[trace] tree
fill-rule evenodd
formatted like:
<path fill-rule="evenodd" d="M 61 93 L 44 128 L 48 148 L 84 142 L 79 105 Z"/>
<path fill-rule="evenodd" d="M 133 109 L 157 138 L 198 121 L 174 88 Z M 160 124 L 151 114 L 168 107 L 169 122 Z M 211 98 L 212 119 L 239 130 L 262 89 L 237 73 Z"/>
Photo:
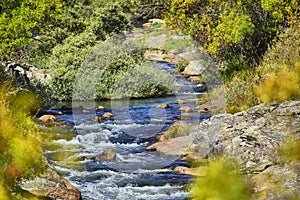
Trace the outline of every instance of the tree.
<path fill-rule="evenodd" d="M 62 2 L 59 0 L 54 0 L 50 1 L 44 0 L 39 1 L 31 0 L 19 0 L 15 1 L 9 0 L 5 0 L 0 2 L 0 39 L 1 43 L 0 52 L 0 59 L 9 59 L 10 57 L 21 58 L 24 51 L 26 51 L 26 45 L 30 44 L 37 35 L 42 34 L 47 30 L 51 28 L 55 24 L 55 20 L 59 17 L 59 14 L 62 8 Z"/>
<path fill-rule="evenodd" d="M 284 2 L 273 0 L 235 0 L 231 1 L 215 0 L 173 0 L 169 2 L 168 11 L 165 16 L 168 25 L 172 28 L 190 35 L 195 39 L 220 61 L 227 61 L 227 71 L 225 71 L 225 76 L 229 76 L 235 71 L 254 66 L 259 63 L 268 46 L 278 33 L 285 31 L 286 27 L 299 25 L 299 5 L 298 1 L 289 0 Z"/>
<path fill-rule="evenodd" d="M 132 9 L 134 14 L 134 18 L 138 20 L 142 20 L 154 18 L 158 18 L 162 17 L 162 15 L 166 10 L 167 0 L 127 0 L 125 4 L 130 5 L 130 6 Z"/>

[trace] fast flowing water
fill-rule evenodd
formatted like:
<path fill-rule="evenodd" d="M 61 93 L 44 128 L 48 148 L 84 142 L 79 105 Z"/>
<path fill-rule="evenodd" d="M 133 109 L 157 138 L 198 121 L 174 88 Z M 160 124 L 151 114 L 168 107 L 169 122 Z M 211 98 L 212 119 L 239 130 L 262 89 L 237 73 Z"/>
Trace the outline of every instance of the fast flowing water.
<path fill-rule="evenodd" d="M 53 108 L 46 111 L 48 113 L 57 113 L 57 111 L 61 111 L 57 118 L 65 122 L 63 126 L 47 128 L 44 130 L 52 137 L 49 137 L 49 143 L 45 147 L 47 157 L 68 180 L 81 191 L 83 199 L 88 200 L 123 200 L 127 199 L 134 200 L 150 199 L 165 200 L 174 200 L 187 199 L 189 195 L 184 188 L 191 181 L 191 177 L 187 175 L 181 175 L 173 173 L 172 170 L 175 166 L 186 165 L 185 161 L 181 161 L 178 157 L 161 155 L 156 152 L 146 150 L 146 147 L 154 143 L 156 135 L 169 128 L 172 124 L 180 119 L 181 114 L 180 107 L 184 106 L 195 107 L 196 103 L 197 94 L 194 89 L 199 92 L 200 85 L 186 81 L 185 77 L 176 73 L 174 65 L 169 65 L 165 63 L 156 63 L 157 67 L 170 74 L 176 79 L 175 83 L 178 87 L 179 91 L 175 96 L 160 98 L 154 98 L 125 101 L 115 101 L 113 104 L 118 106 L 112 107 L 112 102 L 108 101 L 104 102 L 96 102 L 96 106 L 103 105 L 106 110 L 96 110 L 94 105 L 83 105 L 90 113 L 79 111 L 71 114 L 68 110 Z M 109 149 L 113 149 L 116 154 L 116 159 L 112 160 L 104 161 L 97 159 L 98 155 Z M 112 112 L 114 116 L 101 122 L 95 122 L 90 119 L 96 116 L 100 116 L 105 112 Z M 188 114 L 185 123 L 192 123 L 199 122 L 200 117 L 197 111 Z M 163 109 L 155 108 L 162 103 L 167 103 L 171 107 Z M 183 100 L 185 104 L 174 104 L 177 99 Z"/>

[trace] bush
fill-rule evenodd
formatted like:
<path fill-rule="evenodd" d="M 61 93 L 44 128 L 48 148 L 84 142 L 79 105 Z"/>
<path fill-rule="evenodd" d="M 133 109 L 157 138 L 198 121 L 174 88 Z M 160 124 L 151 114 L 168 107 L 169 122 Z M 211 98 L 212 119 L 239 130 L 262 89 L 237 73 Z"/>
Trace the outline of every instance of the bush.
<path fill-rule="evenodd" d="M 18 192 L 15 183 L 23 178 L 32 178 L 43 170 L 45 163 L 42 154 L 42 149 L 40 145 L 40 136 L 36 124 L 31 120 L 30 113 L 35 106 L 38 105 L 36 97 L 29 93 L 20 92 L 5 86 L 1 86 L 0 89 L 0 192 L 1 198 L 12 199 L 9 193 Z"/>
<path fill-rule="evenodd" d="M 255 86 L 259 81 L 259 77 L 256 70 L 245 70 L 236 74 L 226 85 L 226 91 L 227 111 L 230 113 L 234 113 L 245 110 L 250 107 L 258 104 L 259 100 L 255 93 Z"/>
<path fill-rule="evenodd" d="M 300 140 L 290 137 L 288 138 L 287 138 L 285 142 L 280 146 L 279 151 L 279 152 L 281 156 L 285 162 L 292 162 L 296 164 L 300 162 Z"/>
<path fill-rule="evenodd" d="M 262 102 L 280 101 L 289 100 L 295 100 L 300 98 L 299 90 L 300 86 L 300 45 L 300 31 L 297 29 L 290 28 L 285 33 L 280 35 L 272 47 L 269 48 L 260 64 L 256 69 L 250 70 L 246 70 L 236 73 L 231 80 L 226 83 L 227 111 L 232 113 L 244 110 L 250 107 L 258 104 Z"/>
<path fill-rule="evenodd" d="M 262 82 L 256 87 L 256 92 L 262 102 L 267 103 L 275 101 L 296 100 L 300 99 L 300 62 L 296 63 L 296 65 L 297 65 L 295 69 L 290 69 L 286 66 L 287 67 L 282 67 L 278 73 L 274 72 L 272 72 L 266 76 Z"/>
<path fill-rule="evenodd" d="M 96 46 L 87 58 L 80 69 L 76 80 L 73 99 L 83 100 L 84 99 L 100 99 L 123 98 L 127 97 L 136 98 L 160 96 L 173 93 L 169 89 L 170 82 L 170 78 L 156 67 L 145 61 L 138 51 L 138 48 L 133 41 L 113 37 Z"/>
<path fill-rule="evenodd" d="M 222 159 L 209 163 L 206 176 L 199 178 L 194 184 L 192 190 L 192 199 L 199 200 L 245 200 L 250 199 L 250 188 L 247 182 L 243 180 L 242 176 L 238 172 L 238 166 L 231 161 L 225 159 Z"/>

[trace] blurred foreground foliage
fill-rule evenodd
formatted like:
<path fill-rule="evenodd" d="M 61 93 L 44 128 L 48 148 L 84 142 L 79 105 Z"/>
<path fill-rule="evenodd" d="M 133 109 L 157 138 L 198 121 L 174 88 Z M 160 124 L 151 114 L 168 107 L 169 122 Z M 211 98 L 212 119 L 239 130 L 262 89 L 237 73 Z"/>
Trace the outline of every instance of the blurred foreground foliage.
<path fill-rule="evenodd" d="M 193 186 L 191 195 L 192 199 L 197 200 L 246 200 L 250 199 L 250 189 L 249 185 L 246 180 L 243 179 L 242 175 L 239 174 L 239 167 L 233 160 L 225 159 L 219 159 L 209 163 L 207 171 L 204 177 L 199 178 L 195 182 Z"/>
<path fill-rule="evenodd" d="M 2 84 L 0 88 L 0 193 L 1 199 L 12 199 L 12 193 L 17 194 L 21 191 L 17 184 L 20 180 L 33 178 L 45 168 L 45 163 L 42 152 L 42 149 L 40 145 L 41 140 L 37 125 L 32 120 L 31 115 L 37 108 L 38 102 L 38 98 L 31 93 L 20 91 L 8 86 L 7 84 Z"/>

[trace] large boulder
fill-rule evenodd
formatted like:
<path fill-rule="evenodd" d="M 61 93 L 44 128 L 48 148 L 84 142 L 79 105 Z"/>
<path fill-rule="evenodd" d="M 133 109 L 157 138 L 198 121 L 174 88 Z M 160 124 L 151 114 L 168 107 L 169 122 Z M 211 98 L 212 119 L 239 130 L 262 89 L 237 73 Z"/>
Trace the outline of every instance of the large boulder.
<path fill-rule="evenodd" d="M 186 150 L 190 143 L 190 139 L 189 136 L 184 136 L 182 137 L 172 138 L 166 141 L 158 142 L 154 144 L 149 146 L 146 148 L 147 150 L 156 151 L 161 154 L 163 155 L 176 156 L 181 156 L 185 154 Z"/>
<path fill-rule="evenodd" d="M 29 192 L 39 197 L 52 199 L 55 200 L 79 200 L 81 199 L 81 195 L 78 189 L 77 189 L 57 172 L 52 166 L 48 165 L 47 170 L 42 174 L 32 180 L 23 181 L 21 184 L 21 188 L 24 190 Z"/>
<path fill-rule="evenodd" d="M 256 171 L 261 171 L 272 165 L 279 162 L 279 157 L 276 153 L 279 147 L 285 140 L 289 136 L 300 138 L 300 101 L 290 101 L 279 104 L 259 105 L 251 108 L 245 111 L 234 114 L 222 114 L 216 115 L 196 126 L 192 126 L 190 136 L 193 144 L 190 147 L 190 154 L 199 158 L 209 157 L 220 154 L 224 154 L 228 156 L 236 158 L 240 163 L 248 169 Z"/>
<path fill-rule="evenodd" d="M 259 174 L 255 175 L 251 178 L 251 183 L 255 192 L 258 194 L 256 200 L 272 200 L 295 199 L 300 199 L 300 195 L 299 172 L 299 165 L 296 170 L 294 165 L 287 164 L 283 166 L 278 165 L 274 166 L 271 166 Z"/>

